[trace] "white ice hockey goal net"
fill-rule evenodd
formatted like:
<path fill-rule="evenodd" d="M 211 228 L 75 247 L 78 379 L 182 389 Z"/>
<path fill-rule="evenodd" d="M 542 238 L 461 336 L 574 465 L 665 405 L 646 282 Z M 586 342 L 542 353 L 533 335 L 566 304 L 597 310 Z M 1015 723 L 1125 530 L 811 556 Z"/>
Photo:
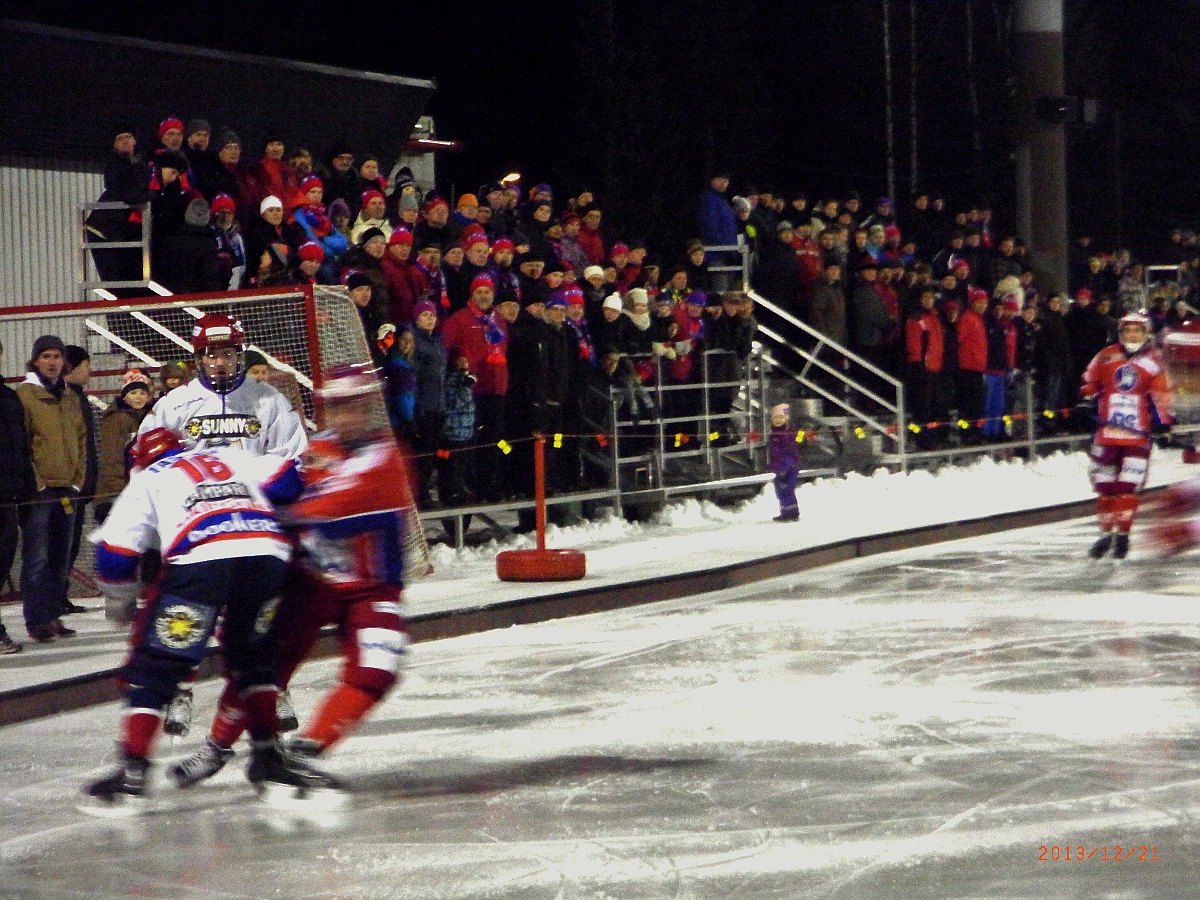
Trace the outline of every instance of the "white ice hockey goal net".
<path fill-rule="evenodd" d="M 249 348 L 263 354 L 273 371 L 268 380 L 292 400 L 311 432 L 323 425 L 319 401 L 315 402 L 314 389 L 320 387 L 323 373 L 338 365 L 370 363 L 370 353 L 356 308 L 343 287 L 316 286 L 196 295 L 173 295 L 0 309 L 0 340 L 7 351 L 4 355 L 5 376 L 19 376 L 29 348 L 39 335 L 55 334 L 66 343 L 88 348 L 95 377 L 88 390 L 104 397 L 119 391 L 121 374 L 132 366 L 154 371 L 170 362 L 191 362 L 191 327 L 201 315 L 218 311 L 235 316 L 245 328 Z M 431 570 L 427 546 L 414 505 L 407 516 L 409 572 L 417 576 Z M 382 390 L 369 397 L 377 426 L 388 427 Z"/>

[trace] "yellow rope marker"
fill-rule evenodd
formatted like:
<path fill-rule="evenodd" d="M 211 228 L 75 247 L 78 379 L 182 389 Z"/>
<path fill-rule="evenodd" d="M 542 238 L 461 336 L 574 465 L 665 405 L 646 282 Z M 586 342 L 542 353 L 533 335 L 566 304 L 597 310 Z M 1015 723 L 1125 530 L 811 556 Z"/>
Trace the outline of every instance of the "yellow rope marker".
<path fill-rule="evenodd" d="M 674 445 L 677 448 L 683 445 L 683 434 L 678 432 L 675 436 Z"/>
<path fill-rule="evenodd" d="M 500 449 L 504 455 L 510 454 L 512 450 L 512 446 L 505 440 L 502 439 L 495 445 Z"/>
<path fill-rule="evenodd" d="M 969 429 L 970 424 L 967 420 L 963 419 L 959 419 L 957 422 L 958 427 L 963 430 Z"/>
<path fill-rule="evenodd" d="M 1043 410 L 1043 416 L 1049 419 L 1053 419 L 1055 416 L 1055 412 L 1052 410 Z"/>
<path fill-rule="evenodd" d="M 717 431 L 713 431 L 708 434 L 708 438 L 709 442 L 714 442 L 720 437 L 720 433 Z"/>
<path fill-rule="evenodd" d="M 921 427 L 915 423 L 909 423 L 908 428 L 912 433 L 916 434 L 921 431 Z"/>
<path fill-rule="evenodd" d="M 856 427 L 854 431 L 855 436 L 859 439 L 865 439 L 866 435 L 865 430 L 861 427 Z"/>
<path fill-rule="evenodd" d="M 1002 422 L 1007 425 L 1011 425 L 1013 422 L 1012 416 L 1006 415 L 1002 417 Z"/>
<path fill-rule="evenodd" d="M 553 447 L 557 449 L 561 449 L 563 445 L 563 434 L 559 433 L 555 433 L 553 437 Z"/>
<path fill-rule="evenodd" d="M 799 430 L 796 435 L 795 442 L 799 443 L 803 443 L 805 439 L 805 431 Z"/>

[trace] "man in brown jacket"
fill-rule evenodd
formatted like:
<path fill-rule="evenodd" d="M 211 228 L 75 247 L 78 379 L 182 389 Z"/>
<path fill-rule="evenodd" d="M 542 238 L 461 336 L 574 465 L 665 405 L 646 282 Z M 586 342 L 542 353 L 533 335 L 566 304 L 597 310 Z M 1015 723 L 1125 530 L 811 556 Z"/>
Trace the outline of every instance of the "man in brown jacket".
<path fill-rule="evenodd" d="M 62 377 L 65 347 L 60 337 L 45 334 L 33 343 L 26 380 L 16 388 L 24 409 L 26 430 L 29 436 L 37 487 L 35 500 L 24 508 L 22 520 L 22 562 L 21 587 L 27 631 L 31 639 L 44 643 L 76 633 L 57 618 L 67 602 L 70 545 L 77 502 L 86 477 L 86 428 L 78 395 L 67 387 Z"/>

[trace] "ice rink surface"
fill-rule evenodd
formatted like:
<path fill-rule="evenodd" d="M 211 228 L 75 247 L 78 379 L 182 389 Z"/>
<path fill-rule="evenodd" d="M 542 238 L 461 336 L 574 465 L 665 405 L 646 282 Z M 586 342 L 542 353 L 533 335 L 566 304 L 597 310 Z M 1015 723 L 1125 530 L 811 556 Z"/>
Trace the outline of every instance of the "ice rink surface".
<path fill-rule="evenodd" d="M 118 707 L 111 705 L 0 729 L 0 898 L 504 898 L 542 900 L 665 898 L 863 898 L 1075 898 L 1099 900 L 1194 897 L 1200 887 L 1200 704 L 1200 567 L 1195 554 L 1166 562 L 1135 552 L 1122 567 L 1085 560 L 1094 526 L 1082 521 L 890 554 L 680 601 L 416 645 L 403 684 L 326 763 L 353 791 L 349 808 L 323 816 L 282 813 L 258 805 L 243 777 L 244 753 L 210 783 L 184 793 L 156 780 L 153 813 L 131 821 L 100 821 L 75 812 L 81 784 L 111 761 Z M 292 688 L 302 716 L 333 682 L 335 661 L 302 668 Z M 198 687 L 197 727 L 183 742 L 159 746 L 159 763 L 195 750 L 214 709 L 217 683 Z"/>

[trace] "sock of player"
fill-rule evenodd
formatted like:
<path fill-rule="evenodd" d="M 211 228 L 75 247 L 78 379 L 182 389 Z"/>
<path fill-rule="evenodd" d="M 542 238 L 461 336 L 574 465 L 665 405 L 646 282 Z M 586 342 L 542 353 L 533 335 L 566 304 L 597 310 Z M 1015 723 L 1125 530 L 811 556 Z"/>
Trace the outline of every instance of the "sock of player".
<path fill-rule="evenodd" d="M 1139 499 L 1136 494 L 1124 493 L 1112 497 L 1113 505 L 1113 513 L 1115 529 L 1119 534 L 1129 534 L 1139 505 Z"/>
<path fill-rule="evenodd" d="M 1107 534 L 1112 532 L 1116 526 L 1116 496 L 1103 494 L 1097 498 L 1097 513 L 1098 521 L 1101 532 Z"/>
<path fill-rule="evenodd" d="M 231 748 L 244 732 L 246 727 L 246 713 L 241 701 L 239 689 L 229 682 L 219 698 L 216 714 L 210 730 L 210 738 L 215 745 L 225 748 Z"/>
<path fill-rule="evenodd" d="M 246 727 L 252 741 L 263 741 L 273 739 L 278 733 L 278 724 L 276 711 L 277 689 L 273 683 L 263 685 L 253 685 L 243 690 L 240 695 L 240 702 L 245 711 Z"/>
<path fill-rule="evenodd" d="M 309 725 L 303 731 L 299 737 L 313 740 L 324 750 L 341 739 L 355 726 L 378 701 L 377 694 L 352 685 L 342 683 L 338 685 L 325 699 L 317 709 Z"/>
<path fill-rule="evenodd" d="M 125 713 L 121 722 L 119 744 L 126 754 L 148 758 L 154 741 L 162 722 L 163 714 L 158 710 L 129 708 Z"/>

